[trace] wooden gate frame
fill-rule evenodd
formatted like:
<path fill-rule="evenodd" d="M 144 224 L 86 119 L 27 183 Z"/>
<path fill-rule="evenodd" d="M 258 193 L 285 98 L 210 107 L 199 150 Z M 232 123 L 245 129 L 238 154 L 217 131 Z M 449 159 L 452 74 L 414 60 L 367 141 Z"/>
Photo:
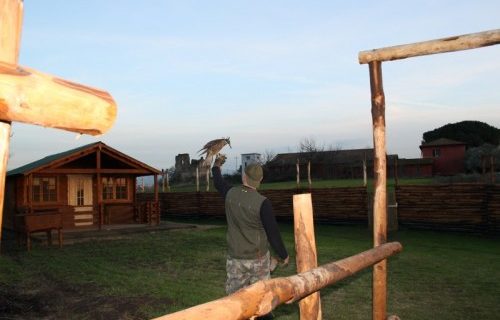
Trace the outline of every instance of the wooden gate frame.
<path fill-rule="evenodd" d="M 387 189 L 386 185 L 387 179 L 385 125 L 385 97 L 383 88 L 381 62 L 426 55 L 465 50 L 500 44 L 500 29 L 416 43 L 383 48 L 360 52 L 358 56 L 359 64 L 369 64 L 369 70 L 371 93 L 374 153 L 374 203 L 373 236 L 374 248 L 387 242 Z M 373 274 L 372 293 L 373 297 L 372 318 L 376 320 L 386 319 L 387 288 L 386 284 L 387 274 L 387 265 L 385 259 L 373 266 Z"/>

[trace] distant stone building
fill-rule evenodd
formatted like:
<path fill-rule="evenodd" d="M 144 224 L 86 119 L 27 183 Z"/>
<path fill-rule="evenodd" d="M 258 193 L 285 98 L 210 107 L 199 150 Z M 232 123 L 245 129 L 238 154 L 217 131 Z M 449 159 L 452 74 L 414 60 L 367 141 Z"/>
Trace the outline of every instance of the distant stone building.
<path fill-rule="evenodd" d="M 195 179 L 196 173 L 196 169 L 201 161 L 203 161 L 203 156 L 198 160 L 194 159 L 190 160 L 190 157 L 188 153 L 184 153 L 182 154 L 178 154 L 175 158 L 175 173 L 174 180 L 181 182 L 186 182 Z"/>
<path fill-rule="evenodd" d="M 253 163 L 260 163 L 261 161 L 261 154 L 257 153 L 248 153 L 244 154 L 241 154 L 241 168 L 243 173 L 245 168 L 245 167 L 250 164 Z"/>

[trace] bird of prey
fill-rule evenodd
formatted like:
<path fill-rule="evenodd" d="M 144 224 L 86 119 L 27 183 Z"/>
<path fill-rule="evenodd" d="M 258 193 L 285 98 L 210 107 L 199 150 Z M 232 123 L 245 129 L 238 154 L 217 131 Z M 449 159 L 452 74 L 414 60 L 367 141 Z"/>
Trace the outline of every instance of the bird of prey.
<path fill-rule="evenodd" d="M 203 162 L 202 166 L 205 167 L 210 167 L 214 157 L 215 156 L 220 152 L 223 147 L 227 145 L 231 148 L 230 140 L 229 136 L 228 138 L 224 138 L 212 140 L 205 144 L 203 148 L 198 151 L 199 154 L 206 154 L 205 160 Z"/>

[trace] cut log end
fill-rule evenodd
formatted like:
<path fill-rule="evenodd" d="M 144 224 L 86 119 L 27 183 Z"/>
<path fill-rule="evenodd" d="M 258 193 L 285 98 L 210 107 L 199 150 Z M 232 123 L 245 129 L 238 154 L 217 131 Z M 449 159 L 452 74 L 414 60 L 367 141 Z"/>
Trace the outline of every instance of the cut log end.
<path fill-rule="evenodd" d="M 0 63 L 0 120 L 9 121 L 14 121 L 61 129 L 82 134 L 97 135 L 103 134 L 111 128 L 115 120 L 117 112 L 117 106 L 110 94 L 104 91 L 65 80 L 27 68 L 21 67 L 14 64 Z"/>

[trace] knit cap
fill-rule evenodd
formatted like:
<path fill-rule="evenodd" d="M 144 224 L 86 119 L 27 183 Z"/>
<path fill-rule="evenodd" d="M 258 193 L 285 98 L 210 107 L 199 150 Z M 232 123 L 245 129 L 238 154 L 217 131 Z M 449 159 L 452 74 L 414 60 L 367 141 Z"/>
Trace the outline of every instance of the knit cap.
<path fill-rule="evenodd" d="M 263 171 L 262 166 L 256 163 L 251 163 L 253 164 L 246 165 L 244 170 L 245 172 L 247 184 L 255 188 L 258 188 L 263 177 Z"/>

